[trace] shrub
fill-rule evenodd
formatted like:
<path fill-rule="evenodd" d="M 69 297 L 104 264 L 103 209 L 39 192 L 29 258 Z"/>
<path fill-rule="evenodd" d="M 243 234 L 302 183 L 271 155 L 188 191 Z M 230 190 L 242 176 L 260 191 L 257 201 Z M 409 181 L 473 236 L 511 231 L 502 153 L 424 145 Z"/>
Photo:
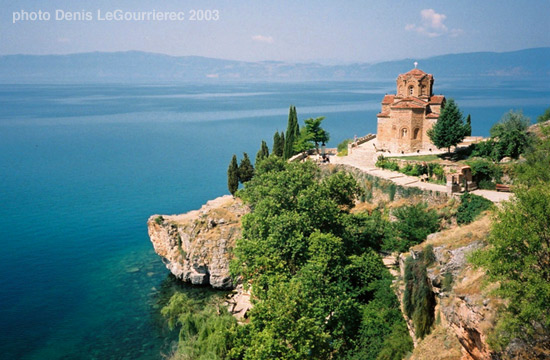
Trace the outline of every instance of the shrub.
<path fill-rule="evenodd" d="M 399 166 L 397 162 L 395 161 L 386 159 L 383 155 L 380 155 L 377 160 L 376 164 L 374 165 L 377 167 L 394 171 L 399 171 Z"/>
<path fill-rule="evenodd" d="M 413 165 L 408 163 L 400 170 L 403 174 L 412 175 Z"/>
<path fill-rule="evenodd" d="M 393 182 L 389 187 L 389 199 L 390 201 L 394 201 L 397 188 L 397 187 Z"/>
<path fill-rule="evenodd" d="M 451 291 L 452 287 L 453 280 L 453 276 L 451 272 L 447 271 L 444 275 L 442 283 L 442 290 L 446 292 Z"/>
<path fill-rule="evenodd" d="M 353 140 L 351 139 L 346 139 L 337 145 L 337 152 L 338 156 L 347 156 L 348 154 L 348 144 Z"/>
<path fill-rule="evenodd" d="M 433 170 L 433 174 L 434 174 L 437 180 L 444 180 L 445 176 L 445 172 L 442 166 L 438 164 L 437 163 Z"/>
<path fill-rule="evenodd" d="M 476 217 L 482 212 L 488 209 L 493 205 L 492 202 L 480 196 L 466 192 L 461 197 L 461 203 L 457 211 L 457 224 L 468 224 L 475 220 Z"/>
<path fill-rule="evenodd" d="M 413 175 L 416 176 L 420 176 L 428 173 L 428 170 L 426 165 L 420 164 L 415 164 L 413 170 Z"/>
<path fill-rule="evenodd" d="M 157 225 L 161 225 L 162 224 L 164 220 L 163 216 L 157 216 L 154 220 Z"/>
<path fill-rule="evenodd" d="M 489 180 L 480 180 L 478 184 L 478 188 L 482 189 L 491 190 L 495 190 L 496 188 L 496 183 L 493 182 Z"/>
<path fill-rule="evenodd" d="M 502 175 L 502 171 L 499 166 L 488 160 L 484 159 L 475 159 L 466 163 L 471 167 L 473 179 L 477 182 L 479 187 L 489 189 L 494 188 L 495 185 L 489 184 L 492 183 L 500 182 Z"/>
<path fill-rule="evenodd" d="M 422 252 L 426 266 L 430 266 L 432 264 L 436 261 L 436 258 L 433 249 L 433 245 L 430 244 L 426 246 L 425 247 Z"/>
<path fill-rule="evenodd" d="M 384 250 L 398 251 L 402 252 L 406 251 L 411 247 L 425 240 L 428 234 L 435 232 L 439 229 L 439 220 L 436 210 L 427 210 L 427 205 L 421 203 L 413 205 L 406 206 L 396 209 L 393 214 L 398 219 L 392 224 L 395 231 L 395 236 L 387 238 L 384 244 Z"/>
<path fill-rule="evenodd" d="M 471 151 L 471 157 L 477 157 L 488 158 L 492 160 L 496 160 L 497 156 L 495 151 L 495 147 L 496 143 L 493 139 L 489 139 L 478 143 L 470 145 Z"/>

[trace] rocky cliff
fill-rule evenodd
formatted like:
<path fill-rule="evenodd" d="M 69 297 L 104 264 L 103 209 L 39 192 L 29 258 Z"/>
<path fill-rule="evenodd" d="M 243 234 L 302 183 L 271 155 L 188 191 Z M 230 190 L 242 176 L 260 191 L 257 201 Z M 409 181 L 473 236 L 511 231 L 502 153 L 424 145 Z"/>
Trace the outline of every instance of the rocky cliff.
<path fill-rule="evenodd" d="M 471 224 L 459 227 L 455 227 L 429 236 L 426 242 L 411 249 L 410 255 L 414 257 L 428 245 L 432 245 L 436 261 L 428 269 L 428 276 L 432 285 L 432 291 L 436 294 L 437 304 L 435 310 L 436 323 L 431 334 L 422 340 L 416 339 L 415 343 L 416 347 L 411 359 L 432 359 L 483 360 L 498 359 L 503 356 L 493 351 L 487 343 L 487 336 L 490 329 L 494 326 L 499 300 L 488 295 L 492 287 L 482 288 L 484 274 L 483 270 L 475 269 L 467 262 L 467 256 L 473 251 L 484 246 L 483 241 L 488 234 L 490 226 L 490 220 L 487 216 Z M 402 277 L 406 254 L 400 254 L 399 263 Z M 411 329 L 411 321 L 407 322 Z M 412 334 L 414 339 L 414 328 Z"/>
<path fill-rule="evenodd" d="M 209 201 L 198 210 L 179 215 L 152 215 L 148 221 L 148 232 L 155 251 L 161 257 L 171 273 L 181 280 L 198 285 L 210 285 L 215 288 L 224 289 L 229 289 L 234 286 L 229 271 L 229 264 L 231 257 L 231 251 L 235 245 L 235 240 L 241 236 L 241 217 L 249 211 L 248 207 L 244 205 L 241 201 L 230 196 L 225 196 Z"/>

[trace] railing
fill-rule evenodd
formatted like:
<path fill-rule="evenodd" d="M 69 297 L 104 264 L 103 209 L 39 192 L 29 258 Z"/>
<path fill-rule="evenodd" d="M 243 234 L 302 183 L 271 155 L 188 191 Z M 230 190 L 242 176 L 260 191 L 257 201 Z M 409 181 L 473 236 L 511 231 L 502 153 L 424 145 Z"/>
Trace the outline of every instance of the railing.
<path fill-rule="evenodd" d="M 376 134 L 368 134 L 360 138 L 357 138 L 355 141 L 351 142 L 350 141 L 351 147 L 356 147 L 375 138 L 376 138 Z"/>
<path fill-rule="evenodd" d="M 315 149 L 311 149 L 303 152 L 293 156 L 287 161 L 290 162 L 301 161 L 307 158 L 308 156 L 317 154 L 317 150 Z M 325 155 L 336 155 L 337 153 L 337 149 L 335 148 L 326 148 L 324 151 Z M 319 149 L 319 154 L 321 154 L 323 150 Z"/>

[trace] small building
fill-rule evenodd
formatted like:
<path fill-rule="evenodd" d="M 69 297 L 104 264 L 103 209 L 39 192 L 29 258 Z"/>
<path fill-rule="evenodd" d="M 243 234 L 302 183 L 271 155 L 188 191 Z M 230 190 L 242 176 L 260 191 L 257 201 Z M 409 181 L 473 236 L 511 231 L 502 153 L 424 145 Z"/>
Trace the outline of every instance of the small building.
<path fill-rule="evenodd" d="M 477 184 L 473 180 L 472 176 L 472 172 L 470 166 L 463 166 L 458 169 L 460 171 L 453 173 L 447 173 L 447 181 L 446 186 L 447 192 L 450 196 L 453 193 L 468 191 L 477 190 Z"/>
<path fill-rule="evenodd" d="M 436 122 L 445 103 L 445 97 L 441 95 L 433 95 L 434 76 L 416 68 L 415 62 L 415 68 L 404 74 L 400 74 L 397 79 L 397 94 L 385 95 L 381 103 L 382 107 L 381 111 L 377 116 L 377 149 L 395 153 L 408 153 L 422 151 L 435 150 L 435 146 L 431 142 L 426 133 Z"/>

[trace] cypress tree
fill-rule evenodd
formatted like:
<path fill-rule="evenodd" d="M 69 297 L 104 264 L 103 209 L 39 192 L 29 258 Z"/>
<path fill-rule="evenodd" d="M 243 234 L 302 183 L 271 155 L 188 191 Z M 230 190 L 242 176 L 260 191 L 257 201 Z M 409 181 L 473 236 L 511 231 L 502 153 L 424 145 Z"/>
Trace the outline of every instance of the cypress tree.
<path fill-rule="evenodd" d="M 295 139 L 297 139 L 299 137 L 300 133 L 300 128 L 298 122 L 297 112 L 295 107 L 293 107 L 293 115 L 294 133 Z"/>
<path fill-rule="evenodd" d="M 281 151 L 280 149 L 281 154 L 280 156 L 282 157 L 284 152 L 285 144 L 285 135 L 283 131 L 281 131 L 280 136 Z"/>
<path fill-rule="evenodd" d="M 447 148 L 450 154 L 450 147 L 455 146 L 463 140 L 467 132 L 467 125 L 464 123 L 462 113 L 456 104 L 453 99 L 449 99 L 442 111 L 436 123 L 432 128 L 428 130 L 427 135 L 436 147 L 441 148 Z"/>
<path fill-rule="evenodd" d="M 257 165 L 258 161 L 265 159 L 269 156 L 269 150 L 265 141 L 263 139 L 262 142 L 261 147 L 259 150 L 256 155 L 256 159 L 255 160 Z"/>
<path fill-rule="evenodd" d="M 283 155 L 284 159 L 288 159 L 294 155 L 294 151 L 293 147 L 295 142 L 299 135 L 299 127 L 297 117 L 296 108 L 292 105 L 289 110 L 289 117 L 286 132 L 284 151 Z"/>
<path fill-rule="evenodd" d="M 263 156 L 263 158 L 265 158 L 269 157 L 269 149 L 266 142 L 262 140 L 261 149 Z"/>
<path fill-rule="evenodd" d="M 231 194 L 234 195 L 238 188 L 239 182 L 239 170 L 236 155 L 233 155 L 232 159 L 229 165 L 227 173 L 228 181 L 228 189 Z"/>
<path fill-rule="evenodd" d="M 238 177 L 240 182 L 244 184 L 246 182 L 252 179 L 252 178 L 254 174 L 254 168 L 249 158 L 248 154 L 245 151 L 243 154 L 243 159 L 241 159 L 238 170 Z"/>
<path fill-rule="evenodd" d="M 272 154 L 276 154 L 275 155 L 280 157 L 283 155 L 284 147 L 284 143 L 281 143 L 281 137 L 278 131 L 276 131 L 273 138 L 273 143 Z"/>
<path fill-rule="evenodd" d="M 472 132 L 471 121 L 471 117 L 469 113 L 466 119 L 466 121 L 467 131 L 466 136 L 471 136 Z"/>

